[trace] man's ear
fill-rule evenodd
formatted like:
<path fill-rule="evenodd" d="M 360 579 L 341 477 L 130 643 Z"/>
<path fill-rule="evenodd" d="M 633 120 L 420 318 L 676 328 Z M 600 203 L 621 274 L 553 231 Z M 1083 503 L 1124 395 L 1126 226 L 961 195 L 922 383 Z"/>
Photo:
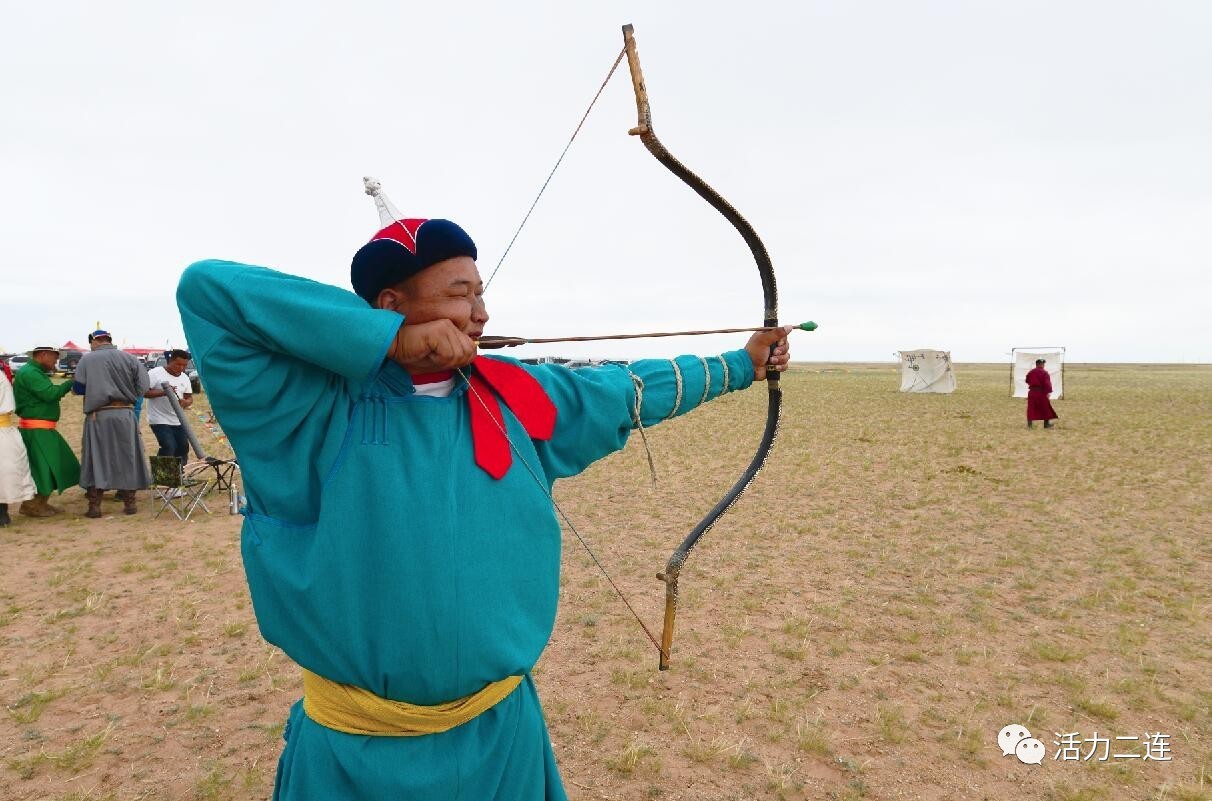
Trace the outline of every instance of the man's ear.
<path fill-rule="evenodd" d="M 397 310 L 404 297 L 404 293 L 397 287 L 387 287 L 380 291 L 376 299 L 375 307 L 379 309 L 392 310 Z"/>

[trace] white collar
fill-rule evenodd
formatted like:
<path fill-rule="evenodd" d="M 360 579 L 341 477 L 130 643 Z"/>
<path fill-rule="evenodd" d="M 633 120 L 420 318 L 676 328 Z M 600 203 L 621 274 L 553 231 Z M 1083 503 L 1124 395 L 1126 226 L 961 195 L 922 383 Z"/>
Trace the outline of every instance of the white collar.
<path fill-rule="evenodd" d="M 454 376 L 443 381 L 421 384 L 414 384 L 414 388 L 417 395 L 433 397 L 446 397 L 450 395 L 454 388 L 455 384 L 455 377 Z"/>

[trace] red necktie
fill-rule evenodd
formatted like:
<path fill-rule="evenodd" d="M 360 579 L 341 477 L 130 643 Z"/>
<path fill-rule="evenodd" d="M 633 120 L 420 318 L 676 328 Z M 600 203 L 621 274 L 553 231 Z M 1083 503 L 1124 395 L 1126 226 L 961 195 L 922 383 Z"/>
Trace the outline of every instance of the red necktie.
<path fill-rule="evenodd" d="M 453 376 L 453 370 L 439 371 L 441 372 L 411 375 L 411 379 L 414 385 L 423 385 L 433 383 L 437 383 L 451 379 Z"/>
<path fill-rule="evenodd" d="M 502 479 L 511 465 L 510 443 L 505 433 L 505 423 L 497 396 L 501 398 L 532 439 L 548 441 L 554 433 L 557 410 L 539 382 L 524 369 L 513 364 L 480 356 L 474 360 L 468 379 L 470 387 L 468 399 L 475 458 L 477 464 L 495 479 Z"/>

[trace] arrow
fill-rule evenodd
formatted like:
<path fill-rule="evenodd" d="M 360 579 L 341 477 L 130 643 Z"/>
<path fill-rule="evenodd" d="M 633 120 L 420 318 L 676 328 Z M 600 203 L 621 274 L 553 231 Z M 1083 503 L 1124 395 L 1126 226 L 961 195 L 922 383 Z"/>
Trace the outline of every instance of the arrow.
<path fill-rule="evenodd" d="M 531 344 L 540 344 L 566 342 L 577 342 L 647 338 L 653 338 L 731 333 L 758 332 L 776 330 L 772 325 L 761 327 L 751 327 L 664 332 L 545 338 L 531 338 L 496 336 L 482 336 L 477 343 L 479 349 L 496 349 Z M 818 327 L 815 322 L 809 321 L 791 327 L 799 330 L 814 331 Z"/>

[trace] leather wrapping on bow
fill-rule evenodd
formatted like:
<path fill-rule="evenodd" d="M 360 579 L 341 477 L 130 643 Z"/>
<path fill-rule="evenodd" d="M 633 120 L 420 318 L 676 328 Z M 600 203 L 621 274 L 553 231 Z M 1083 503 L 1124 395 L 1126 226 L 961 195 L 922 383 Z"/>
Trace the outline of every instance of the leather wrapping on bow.
<path fill-rule="evenodd" d="M 671 154 L 653 132 L 650 106 L 631 24 L 623 27 L 625 50 L 637 103 L 638 124 L 628 132 L 638 137 L 655 158 L 727 219 L 740 234 L 752 252 L 761 279 L 764 303 L 763 327 L 778 326 L 777 289 L 772 263 L 764 245 L 753 228 L 729 202 Z M 664 571 L 656 576 L 666 584 L 666 600 L 660 648 L 660 670 L 669 668 L 678 593 L 678 577 L 692 549 L 741 496 L 763 467 L 778 433 L 781 407 L 781 392 L 778 370 L 767 370 L 768 401 L 765 428 L 757 450 L 745 471 L 725 495 L 690 532 L 669 558 Z"/>

